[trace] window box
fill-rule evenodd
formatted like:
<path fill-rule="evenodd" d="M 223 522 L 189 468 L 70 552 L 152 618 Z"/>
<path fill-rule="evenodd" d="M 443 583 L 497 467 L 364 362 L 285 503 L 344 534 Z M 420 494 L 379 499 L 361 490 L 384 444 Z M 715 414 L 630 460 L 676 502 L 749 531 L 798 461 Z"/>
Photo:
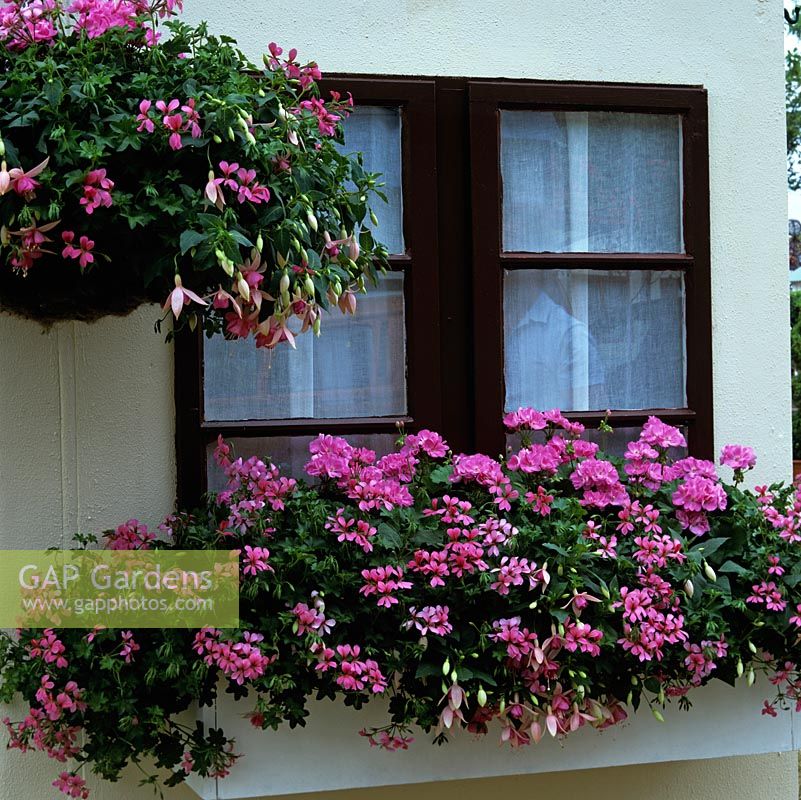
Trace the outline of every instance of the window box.
<path fill-rule="evenodd" d="M 254 728 L 242 714 L 249 706 L 223 694 L 214 708 L 201 709 L 198 716 L 206 725 L 219 726 L 237 739 L 237 751 L 245 754 L 225 780 L 204 780 L 193 774 L 187 779 L 190 786 L 203 800 L 221 800 L 473 778 L 503 776 L 792 751 L 796 749 L 801 730 L 801 721 L 790 712 L 780 712 L 776 718 L 760 715 L 760 707 L 773 688 L 764 681 L 748 689 L 740 683 L 735 689 L 717 680 L 693 693 L 693 706 L 688 713 L 673 704 L 664 711 L 665 723 L 658 722 L 645 707 L 628 722 L 600 732 L 585 727 L 561 743 L 546 737 L 538 744 L 512 751 L 508 746 L 499 747 L 494 730 L 482 739 L 459 734 L 441 748 L 431 744 L 430 737 L 421 732 L 408 750 L 391 753 L 369 747 L 357 731 L 365 725 L 381 724 L 386 717 L 376 700 L 360 712 L 327 702 L 314 703 L 307 727 L 264 732 Z"/>

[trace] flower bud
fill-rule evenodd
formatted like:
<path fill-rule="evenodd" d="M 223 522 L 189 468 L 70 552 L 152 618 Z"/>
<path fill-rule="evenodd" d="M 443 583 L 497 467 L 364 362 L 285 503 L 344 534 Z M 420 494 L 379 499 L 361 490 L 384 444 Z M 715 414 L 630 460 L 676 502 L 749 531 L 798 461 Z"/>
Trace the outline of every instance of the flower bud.
<path fill-rule="evenodd" d="M 318 315 L 314 320 L 312 326 L 312 330 L 315 336 L 320 336 L 321 330 L 321 319 Z"/>
<path fill-rule="evenodd" d="M 248 130 L 249 131 L 246 131 L 244 135 L 246 140 L 249 144 L 254 145 L 256 144 L 256 140 L 254 135 Z"/>
<path fill-rule="evenodd" d="M 377 227 L 378 225 L 379 227 L 379 222 L 377 217 L 373 211 L 371 210 L 369 214 L 370 219 L 373 225 Z"/>
<path fill-rule="evenodd" d="M 219 144 L 223 143 L 221 138 L 218 134 L 214 134 L 212 138 L 215 144 Z"/>
<path fill-rule="evenodd" d="M 451 671 L 451 667 L 450 662 L 448 658 L 446 658 L 442 666 L 442 674 L 447 676 L 450 672 Z"/>
<path fill-rule="evenodd" d="M 315 294 L 315 288 L 313 282 L 307 274 L 304 281 L 304 287 L 307 294 L 311 298 L 313 298 Z"/>
<path fill-rule="evenodd" d="M 753 667 L 750 667 L 747 676 L 747 684 L 749 687 L 753 685 L 755 681 L 755 673 Z"/>
<path fill-rule="evenodd" d="M 716 582 L 717 578 L 715 571 L 712 568 L 705 560 L 703 566 L 704 572 L 707 578 L 712 582 Z"/>
<path fill-rule="evenodd" d="M 6 152 L 4 140 L 0 137 L 0 158 L 4 156 L 5 156 Z"/>
<path fill-rule="evenodd" d="M 480 707 L 485 707 L 488 699 L 486 692 L 482 686 L 480 686 L 477 693 L 477 701 Z"/>
<path fill-rule="evenodd" d="M 736 667 L 736 671 L 737 677 L 742 677 L 742 676 L 744 672 L 744 666 L 742 660 L 743 659 L 738 659 Z"/>
<path fill-rule="evenodd" d="M 657 721 L 662 723 L 665 722 L 664 716 L 663 715 L 660 710 L 656 708 L 652 708 L 652 713 L 654 717 Z"/>
<path fill-rule="evenodd" d="M 245 302 L 249 302 L 250 298 L 250 288 L 247 282 L 241 272 L 237 272 L 237 287 L 240 294 L 245 301 Z"/>
<path fill-rule="evenodd" d="M 235 142 L 235 135 L 233 129 L 229 126 L 227 129 L 227 135 L 229 140 L 233 142 L 234 140 Z"/>
<path fill-rule="evenodd" d="M 355 237 L 355 235 L 351 235 L 348 242 L 347 246 L 350 259 L 354 261 L 358 260 L 360 253 L 360 247 L 358 242 Z"/>
<path fill-rule="evenodd" d="M 694 586 L 691 580 L 687 579 L 684 584 L 684 589 L 686 594 L 688 598 L 692 598 L 694 594 Z"/>
<path fill-rule="evenodd" d="M 308 211 L 306 216 L 308 224 L 312 231 L 317 232 L 318 230 L 318 221 L 316 217 L 312 212 L 313 211 Z"/>
<path fill-rule="evenodd" d="M 499 714 L 503 714 L 505 710 L 506 706 L 506 702 L 505 698 L 500 699 L 499 708 Z"/>
<path fill-rule="evenodd" d="M 261 233 L 259 233 L 256 240 L 256 249 L 260 254 L 263 250 L 264 242 L 263 237 Z"/>
<path fill-rule="evenodd" d="M 458 675 L 456 669 L 452 669 L 450 676 L 451 680 L 454 684 L 458 683 Z"/>
<path fill-rule="evenodd" d="M 288 273 L 284 272 L 281 277 L 279 281 L 279 290 L 281 294 L 288 292 L 290 285 L 290 279 Z"/>
<path fill-rule="evenodd" d="M 757 649 L 753 642 L 749 641 L 748 643 L 748 647 L 750 651 L 754 654 L 758 653 L 757 652 Z"/>

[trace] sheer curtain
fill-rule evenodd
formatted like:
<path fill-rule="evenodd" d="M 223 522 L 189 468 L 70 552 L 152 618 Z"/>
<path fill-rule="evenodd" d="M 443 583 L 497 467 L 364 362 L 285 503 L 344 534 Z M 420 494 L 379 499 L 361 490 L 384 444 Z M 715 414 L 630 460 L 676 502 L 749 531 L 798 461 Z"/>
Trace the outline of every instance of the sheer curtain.
<path fill-rule="evenodd" d="M 506 407 L 511 410 L 524 405 L 569 410 L 629 409 L 685 406 L 684 286 L 682 273 L 670 272 L 576 270 L 517 270 L 505 272 L 504 299 Z"/>
<path fill-rule="evenodd" d="M 343 317 L 337 309 L 322 317 L 323 334 L 319 339 L 309 334 L 297 337 L 297 351 L 282 345 L 272 351 L 256 350 L 252 341 L 227 341 L 219 337 L 204 342 L 204 379 L 205 415 L 207 420 L 329 418 L 405 415 L 406 411 L 406 373 L 403 274 L 393 272 L 380 278 L 379 286 L 370 288 L 368 296 L 360 297 L 356 317 Z M 404 253 L 403 227 L 401 143 L 402 121 L 399 107 L 360 106 L 346 121 L 344 152 L 362 152 L 365 170 L 379 173 L 388 202 L 375 201 L 375 212 L 379 220 L 378 235 L 392 253 Z"/>
<path fill-rule="evenodd" d="M 345 142 L 340 149 L 347 153 L 362 152 L 365 171 L 382 173 L 378 183 L 383 183 L 381 190 L 387 197 L 387 204 L 374 197 L 373 208 L 379 223 L 375 232 L 377 237 L 388 249 L 391 254 L 401 254 L 405 252 L 403 232 L 402 160 L 402 121 L 400 107 L 358 106 L 344 124 Z"/>
<path fill-rule="evenodd" d="M 403 274 L 389 273 L 365 296 L 360 296 L 356 316 L 344 316 L 336 308 L 323 316 L 322 335 L 318 338 L 309 333 L 296 337 L 297 350 L 283 344 L 271 351 L 254 347 L 253 339 L 232 341 L 217 337 L 204 341 L 204 382 L 205 418 L 209 420 L 327 418 L 404 415 L 406 411 L 406 373 Z"/>
<path fill-rule="evenodd" d="M 502 111 L 501 119 L 501 166 L 503 181 L 503 246 L 506 251 L 553 252 L 678 252 L 682 248 L 681 213 L 681 146 L 679 117 L 599 112 Z M 577 410 L 684 405 L 683 281 L 680 274 L 576 270 L 524 270 L 505 273 L 504 304 L 507 408 L 529 405 Z M 639 360 L 646 355 L 656 360 L 650 365 Z"/>

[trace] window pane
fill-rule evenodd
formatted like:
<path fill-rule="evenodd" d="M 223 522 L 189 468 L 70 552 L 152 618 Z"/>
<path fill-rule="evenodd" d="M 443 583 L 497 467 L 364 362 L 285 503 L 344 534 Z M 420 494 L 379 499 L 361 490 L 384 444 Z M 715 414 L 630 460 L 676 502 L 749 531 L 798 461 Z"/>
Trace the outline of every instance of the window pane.
<path fill-rule="evenodd" d="M 502 111 L 501 116 L 501 166 L 503 182 L 503 239 L 505 251 L 554 252 L 683 252 L 681 169 L 681 127 L 678 115 L 640 114 L 605 112 Z"/>
<path fill-rule="evenodd" d="M 386 204 L 378 198 L 373 198 L 373 209 L 379 221 L 375 237 L 386 245 L 391 254 L 405 254 L 403 231 L 402 162 L 402 126 L 400 109 L 396 107 L 362 106 L 356 108 L 344 124 L 345 136 L 344 152 L 362 152 L 366 171 L 382 173 L 379 182 L 385 183 L 381 190 L 388 196 Z"/>
<path fill-rule="evenodd" d="M 304 479 L 311 484 L 315 481 L 304 474 L 304 466 L 310 458 L 308 445 L 317 436 L 276 436 L 274 437 L 231 438 L 226 441 L 233 446 L 233 456 L 247 458 L 255 455 L 263 459 L 269 458 L 281 470 L 284 475 Z M 354 447 L 364 447 L 374 450 L 379 458 L 394 450 L 395 442 L 398 438 L 396 434 L 383 434 L 361 435 L 348 434 L 343 437 Z M 225 476 L 213 458 L 217 442 L 207 445 L 207 474 L 209 491 L 220 491 L 225 488 Z"/>
<path fill-rule="evenodd" d="M 524 405 L 542 409 L 589 410 L 685 407 L 684 281 L 681 272 L 563 270 L 517 270 L 504 272 L 504 296 L 506 408 L 512 410 Z"/>
<path fill-rule="evenodd" d="M 271 350 L 255 348 L 253 339 L 232 341 L 217 337 L 204 341 L 204 376 L 205 420 L 226 420 L 359 417 L 403 415 L 407 412 L 403 277 L 402 273 L 388 273 L 364 296 L 360 295 L 356 316 L 344 316 L 336 308 L 322 316 L 322 335 L 318 338 L 309 333 L 296 337 L 297 350 L 283 344 Z"/>

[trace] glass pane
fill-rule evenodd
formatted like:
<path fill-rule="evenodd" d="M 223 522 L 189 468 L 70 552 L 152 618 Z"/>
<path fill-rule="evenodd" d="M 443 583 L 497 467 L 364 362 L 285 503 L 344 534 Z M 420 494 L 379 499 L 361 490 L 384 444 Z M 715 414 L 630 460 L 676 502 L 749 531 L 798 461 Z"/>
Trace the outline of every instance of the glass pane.
<path fill-rule="evenodd" d="M 683 252 L 681 131 L 680 116 L 607 112 L 502 111 L 501 116 L 501 167 L 503 182 L 503 244 L 505 251 L 561 252 Z"/>
<path fill-rule="evenodd" d="M 273 437 L 231 438 L 226 440 L 233 446 L 233 457 L 248 458 L 255 455 L 263 459 L 269 458 L 287 476 L 306 479 L 310 484 L 315 481 L 304 474 L 304 466 L 310 458 L 308 445 L 317 436 L 277 436 Z M 382 434 L 362 435 L 348 434 L 343 437 L 354 447 L 364 447 L 376 451 L 378 458 L 394 450 L 395 442 L 398 438 L 396 434 Z M 225 476 L 213 458 L 216 442 L 207 446 L 207 474 L 209 491 L 220 491 L 225 488 Z"/>
<path fill-rule="evenodd" d="M 359 295 L 356 316 L 345 316 L 335 309 L 322 316 L 322 335 L 318 338 L 309 333 L 296 337 L 297 350 L 283 344 L 273 350 L 257 349 L 252 339 L 231 341 L 218 336 L 204 342 L 204 379 L 205 419 L 210 420 L 227 420 L 360 417 L 404 415 L 407 409 L 403 274 L 388 273 L 364 296 Z"/>
<path fill-rule="evenodd" d="M 512 410 L 524 405 L 542 409 L 589 410 L 685 407 L 684 281 L 682 273 L 674 272 L 580 270 L 520 270 L 504 272 L 504 297 L 506 408 Z"/>
<path fill-rule="evenodd" d="M 344 123 L 345 137 L 344 152 L 362 152 L 364 157 L 364 166 L 367 171 L 382 173 L 379 181 L 385 185 L 380 189 L 387 195 L 387 204 L 375 196 L 373 202 L 373 209 L 379 221 L 375 237 L 386 245 L 391 254 L 405 254 L 403 230 L 402 164 L 402 126 L 400 109 L 396 107 L 359 106 Z"/>

